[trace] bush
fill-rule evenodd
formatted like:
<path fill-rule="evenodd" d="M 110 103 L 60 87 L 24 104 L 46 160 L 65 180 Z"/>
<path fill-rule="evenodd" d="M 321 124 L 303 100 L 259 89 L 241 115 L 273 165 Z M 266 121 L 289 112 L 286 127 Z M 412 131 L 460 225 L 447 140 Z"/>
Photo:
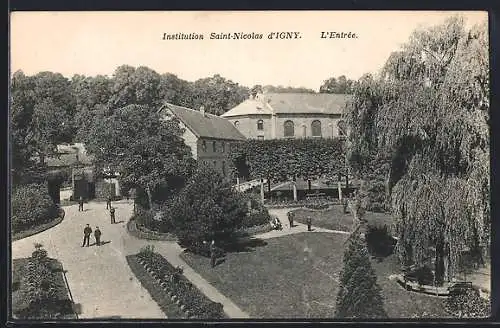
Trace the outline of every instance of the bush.
<path fill-rule="evenodd" d="M 38 185 L 32 184 L 30 185 L 22 185 L 17 187 L 13 190 L 11 203 L 12 209 L 12 228 L 13 232 L 18 232 L 32 227 L 39 224 L 45 223 L 57 217 L 58 217 L 58 210 L 48 193 L 47 188 L 43 185 Z"/>
<path fill-rule="evenodd" d="M 271 221 L 271 217 L 267 209 L 262 209 L 261 211 L 249 213 L 247 217 L 243 220 L 241 228 L 249 228 L 257 226 L 260 226 L 270 222 Z"/>
<path fill-rule="evenodd" d="M 377 283 L 377 278 L 369 260 L 368 253 L 364 244 L 361 240 L 359 232 L 350 236 L 349 243 L 344 255 L 343 262 L 344 266 L 341 273 L 339 292 L 337 296 L 335 316 L 337 318 L 386 318 L 387 315 L 384 309 L 383 299 L 381 293 L 381 289 Z"/>
<path fill-rule="evenodd" d="M 174 226 L 174 231 L 178 238 L 181 245 L 188 247 L 192 244 L 208 240 L 214 239 L 219 241 L 227 238 L 239 227 L 240 227 L 247 212 L 244 201 L 240 193 L 233 191 L 231 184 L 216 172 L 208 168 L 200 168 L 188 184 L 173 201 L 168 213 Z"/>
<path fill-rule="evenodd" d="M 481 297 L 478 290 L 471 288 L 464 292 L 459 294 L 448 297 L 445 307 L 446 311 L 451 314 L 459 318 L 485 318 L 491 316 L 491 306 L 489 302 Z"/>
<path fill-rule="evenodd" d="M 154 219 L 154 215 L 153 211 L 145 209 L 145 208 L 138 206 L 136 206 L 136 210 L 133 216 L 132 217 L 136 222 L 138 226 L 142 226 L 148 229 L 149 230 L 156 231 L 158 230 L 159 222 Z"/>
<path fill-rule="evenodd" d="M 387 257 L 393 253 L 396 241 L 389 232 L 387 225 L 381 226 L 383 227 L 377 226 L 369 225 L 365 234 L 365 238 L 367 245 L 369 253 L 373 256 L 380 257 Z"/>

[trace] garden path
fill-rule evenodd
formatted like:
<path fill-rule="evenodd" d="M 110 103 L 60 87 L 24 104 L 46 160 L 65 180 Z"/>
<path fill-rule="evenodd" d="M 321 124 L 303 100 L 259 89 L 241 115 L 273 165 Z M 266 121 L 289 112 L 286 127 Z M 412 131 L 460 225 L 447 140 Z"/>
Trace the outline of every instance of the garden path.
<path fill-rule="evenodd" d="M 112 203 L 116 210 L 117 224 L 111 225 L 108 212 L 104 203 L 92 202 L 85 204 L 83 213 L 78 211 L 78 205 L 64 207 L 66 214 L 64 220 L 58 225 L 41 233 L 16 241 L 12 243 L 12 258 L 30 257 L 34 249 L 34 243 L 41 243 L 47 251 L 49 256 L 56 258 L 63 264 L 70 289 L 73 299 L 77 306 L 79 318 L 165 318 L 165 315 L 136 278 L 127 264 L 121 236 L 127 234 L 125 224 L 130 215 L 132 205 L 125 201 Z M 81 247 L 83 236 L 83 228 L 88 222 L 94 230 L 97 225 L 102 232 L 102 241 L 107 243 L 101 246 Z M 95 241 L 92 234 L 90 245 Z"/>

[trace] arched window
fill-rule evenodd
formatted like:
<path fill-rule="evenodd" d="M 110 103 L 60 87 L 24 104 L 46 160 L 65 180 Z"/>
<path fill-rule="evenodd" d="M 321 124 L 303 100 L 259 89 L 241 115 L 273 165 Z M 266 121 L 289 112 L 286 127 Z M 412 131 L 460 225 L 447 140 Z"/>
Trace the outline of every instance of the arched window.
<path fill-rule="evenodd" d="M 239 121 L 235 121 L 234 124 L 235 127 L 238 127 L 239 125 Z"/>
<path fill-rule="evenodd" d="M 289 120 L 284 122 L 284 136 L 287 137 L 293 137 L 294 135 L 294 125 L 293 121 Z"/>
<path fill-rule="evenodd" d="M 263 120 L 258 120 L 257 123 L 257 130 L 262 130 L 265 128 L 263 127 L 264 123 Z"/>
<path fill-rule="evenodd" d="M 321 137 L 322 135 L 321 126 L 321 122 L 318 120 L 314 120 L 311 124 L 311 129 L 313 138 L 314 137 Z"/>

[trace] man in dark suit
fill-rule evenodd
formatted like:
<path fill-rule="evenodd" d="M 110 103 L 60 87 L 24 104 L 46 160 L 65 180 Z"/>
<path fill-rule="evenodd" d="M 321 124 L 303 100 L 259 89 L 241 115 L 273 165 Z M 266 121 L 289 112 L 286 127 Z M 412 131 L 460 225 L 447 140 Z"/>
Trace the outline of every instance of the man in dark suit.
<path fill-rule="evenodd" d="M 99 246 L 100 246 L 100 242 L 101 232 L 98 226 L 96 226 L 96 228 L 94 232 L 95 239 L 96 241 L 96 245 Z"/>
<path fill-rule="evenodd" d="M 309 215 L 306 220 L 307 220 L 307 223 L 308 231 L 312 231 L 311 227 L 312 225 L 312 219 Z"/>
<path fill-rule="evenodd" d="M 111 209 L 112 205 L 111 207 L 111 196 L 108 196 L 106 204 L 106 209 Z"/>
<path fill-rule="evenodd" d="M 215 245 L 215 241 L 213 239 L 210 245 L 210 250 L 211 264 L 212 268 L 215 267 L 217 255 L 217 250 Z"/>
<path fill-rule="evenodd" d="M 115 208 L 113 207 L 110 208 L 110 212 L 111 224 L 112 224 L 116 223 L 115 218 Z"/>
<path fill-rule="evenodd" d="M 92 232 L 92 229 L 91 229 L 89 224 L 88 223 L 84 229 L 84 238 L 82 246 L 83 248 L 85 245 L 85 243 L 88 248 L 89 246 L 90 236 Z"/>
<path fill-rule="evenodd" d="M 77 210 L 82 211 L 83 211 L 83 207 L 84 201 L 82 196 L 80 196 L 79 199 L 79 209 Z"/>

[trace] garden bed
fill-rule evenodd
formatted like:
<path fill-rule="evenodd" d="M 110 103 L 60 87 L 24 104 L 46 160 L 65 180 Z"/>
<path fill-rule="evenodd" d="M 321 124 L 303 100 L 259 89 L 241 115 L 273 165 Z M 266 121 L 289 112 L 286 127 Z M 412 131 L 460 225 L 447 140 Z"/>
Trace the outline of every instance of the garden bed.
<path fill-rule="evenodd" d="M 29 287 L 22 284 L 22 278 L 27 274 L 26 269 L 29 259 L 27 258 L 21 258 L 19 259 L 13 259 L 12 264 L 12 313 L 14 318 L 19 319 L 47 319 L 70 320 L 77 319 L 77 315 L 74 311 L 74 304 L 70 297 L 70 295 L 64 276 L 63 267 L 61 263 L 55 259 L 48 258 L 47 260 L 51 269 L 54 274 L 54 285 L 56 288 L 56 296 L 54 300 L 55 301 L 44 303 L 44 310 L 48 312 L 48 317 L 40 317 L 34 318 L 30 316 L 27 301 L 23 297 L 23 291 Z"/>
<path fill-rule="evenodd" d="M 48 222 L 29 228 L 28 229 L 16 232 L 12 232 L 11 239 L 12 237 L 12 241 L 14 241 L 22 239 L 42 232 L 47 230 L 57 225 L 62 222 L 63 218 L 61 217 L 57 217 L 52 220 Z"/>
<path fill-rule="evenodd" d="M 268 232 L 274 230 L 269 222 L 265 224 L 247 228 L 245 228 L 238 230 L 234 233 L 236 237 L 246 237 L 263 233 Z"/>
<path fill-rule="evenodd" d="M 334 205 L 339 205 L 341 201 L 328 201 L 317 203 L 319 202 L 309 201 L 299 201 L 297 202 L 289 202 L 271 203 L 267 203 L 266 202 L 265 207 L 269 209 L 295 208 L 303 208 L 322 209 L 326 209 Z"/>
<path fill-rule="evenodd" d="M 220 319 L 225 317 L 222 304 L 213 302 L 193 285 L 188 279 L 183 276 L 182 269 L 173 267 L 168 261 L 159 254 L 154 252 L 151 248 L 147 248 L 138 253 L 134 258 L 138 266 L 147 272 L 147 275 L 142 275 L 146 289 L 151 282 L 155 284 L 149 287 L 155 289 L 151 295 L 157 301 L 160 307 L 166 297 L 177 306 L 182 317 L 192 319 Z M 126 258 L 131 264 L 131 256 Z"/>
<path fill-rule="evenodd" d="M 147 271 L 142 264 L 139 263 L 137 255 L 130 255 L 126 257 L 126 259 L 128 264 L 135 276 L 140 282 L 142 286 L 146 289 L 153 299 L 158 305 L 165 314 L 167 318 L 172 319 L 185 319 L 186 317 L 185 313 L 181 311 L 178 305 L 169 297 L 167 292 L 163 289 L 158 281 L 154 279 Z"/>
<path fill-rule="evenodd" d="M 173 234 L 169 233 L 161 233 L 150 230 L 142 226 L 139 226 L 134 219 L 130 219 L 127 225 L 127 229 L 128 233 L 137 238 L 142 239 L 150 240 L 171 241 L 177 241 L 177 237 Z"/>

